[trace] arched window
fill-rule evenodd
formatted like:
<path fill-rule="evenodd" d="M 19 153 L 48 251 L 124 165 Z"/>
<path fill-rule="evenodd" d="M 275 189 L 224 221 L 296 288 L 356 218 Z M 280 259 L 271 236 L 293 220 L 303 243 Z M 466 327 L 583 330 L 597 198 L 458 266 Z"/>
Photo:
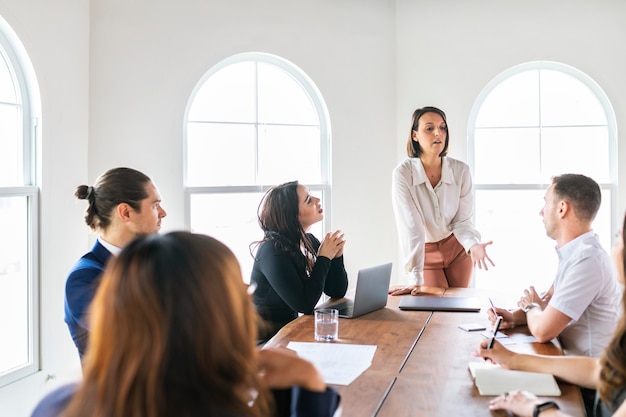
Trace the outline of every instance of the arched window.
<path fill-rule="evenodd" d="M 602 90 L 591 78 L 574 68 L 555 62 L 532 62 L 513 67 L 498 76 L 484 88 L 473 107 L 469 122 L 469 161 L 474 175 L 476 224 L 484 239 L 495 240 L 489 251 L 497 266 L 488 272 L 477 270 L 476 285 L 481 287 L 520 290 L 530 285 L 536 285 L 539 290 L 547 290 L 554 278 L 558 261 L 554 248 L 556 243 L 547 236 L 539 213 L 543 206 L 543 198 L 552 176 L 567 173 L 577 173 L 589 176 L 600 184 L 602 192 L 602 205 L 593 226 L 607 252 L 611 250 L 612 231 L 617 230 L 616 206 L 617 174 L 616 147 L 616 123 L 614 113 L 607 97 Z"/>
<path fill-rule="evenodd" d="M 38 86 L 28 57 L 20 41 L 7 23 L 0 16 L 0 259 L 0 350 L 0 387 L 39 370 L 38 273 L 38 236 L 37 135 L 40 122 Z"/>
<path fill-rule="evenodd" d="M 242 265 L 244 280 L 248 281 L 253 261 L 249 251 L 250 242 L 263 238 L 257 222 L 257 208 L 264 192 L 272 186 L 294 180 L 306 185 L 314 195 L 323 199 L 326 212 L 330 214 L 330 128 L 327 110 L 321 95 L 311 80 L 293 64 L 273 55 L 258 53 L 245 53 L 230 57 L 209 70 L 193 91 L 186 110 L 185 141 L 185 174 L 186 224 L 192 231 L 209 234 L 221 240 L 233 250 Z M 317 225 L 313 233 L 320 235 L 331 220 L 327 215 L 324 225 Z"/>

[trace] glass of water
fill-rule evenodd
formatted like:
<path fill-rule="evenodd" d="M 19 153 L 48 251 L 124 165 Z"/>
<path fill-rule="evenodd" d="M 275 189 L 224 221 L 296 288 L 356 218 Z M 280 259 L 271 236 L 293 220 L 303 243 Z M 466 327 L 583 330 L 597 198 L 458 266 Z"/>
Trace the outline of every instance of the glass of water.
<path fill-rule="evenodd" d="M 327 308 L 325 309 L 319 309 L 314 311 L 315 323 L 315 341 L 335 341 L 338 337 L 338 309 Z"/>

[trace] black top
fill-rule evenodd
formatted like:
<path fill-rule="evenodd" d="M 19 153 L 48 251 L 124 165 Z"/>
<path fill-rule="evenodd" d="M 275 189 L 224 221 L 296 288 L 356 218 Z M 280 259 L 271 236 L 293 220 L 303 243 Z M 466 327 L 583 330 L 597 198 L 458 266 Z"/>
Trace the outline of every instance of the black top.
<path fill-rule="evenodd" d="M 320 297 L 323 292 L 332 298 L 341 298 L 346 294 L 348 282 L 342 256 L 331 260 L 323 256 L 318 256 L 310 276 L 298 264 L 292 256 L 276 248 L 274 240 L 270 239 L 259 245 L 256 255 L 251 275 L 251 284 L 257 284 L 253 297 L 259 315 L 271 325 L 271 329 L 260 328 L 260 338 L 264 340 L 268 339 L 276 333 L 282 326 L 298 317 L 298 313 L 311 314 Z M 311 234 L 307 234 L 315 250 L 319 249 L 320 241 Z"/>
<path fill-rule="evenodd" d="M 596 392 L 596 399 L 595 408 L 593 416 L 596 417 L 608 417 L 613 415 L 617 410 L 626 400 L 626 387 L 614 392 L 612 403 L 607 405 L 601 402 L 599 397 Z"/>

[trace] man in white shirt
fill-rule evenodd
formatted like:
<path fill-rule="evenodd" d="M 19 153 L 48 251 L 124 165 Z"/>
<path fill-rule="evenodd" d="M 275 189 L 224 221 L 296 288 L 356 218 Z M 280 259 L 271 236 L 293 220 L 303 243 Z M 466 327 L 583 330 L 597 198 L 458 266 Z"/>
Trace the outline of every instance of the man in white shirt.
<path fill-rule="evenodd" d="M 591 178 L 576 174 L 565 174 L 551 178 L 552 182 L 545 194 L 545 204 L 540 213 L 548 236 L 556 241 L 556 247 L 559 263 L 556 276 L 550 289 L 541 297 L 531 285 L 518 302 L 519 309 L 512 312 L 499 308 L 494 309 L 503 317 L 502 329 L 525 324 L 539 342 L 547 342 L 558 336 L 566 354 L 599 357 L 607 346 L 616 328 L 620 314 L 620 292 L 610 257 L 602 247 L 591 226 L 601 204 L 601 195 L 599 185 Z M 496 321 L 494 311 L 488 311 L 490 321 Z"/>

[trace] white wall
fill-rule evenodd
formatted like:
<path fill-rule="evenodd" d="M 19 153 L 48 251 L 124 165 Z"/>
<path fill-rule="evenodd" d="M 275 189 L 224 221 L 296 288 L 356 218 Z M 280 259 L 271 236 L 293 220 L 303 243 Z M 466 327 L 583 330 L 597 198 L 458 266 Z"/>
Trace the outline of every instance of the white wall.
<path fill-rule="evenodd" d="M 0 0 L 0 14 L 20 38 L 28 53 L 38 80 L 42 103 L 42 150 L 44 157 L 41 173 L 42 178 L 41 191 L 41 334 L 42 348 L 41 357 L 42 371 L 0 389 L 0 415 L 8 417 L 27 416 L 42 393 L 58 383 L 76 378 L 81 373 L 78 358 L 63 319 L 63 288 L 67 273 L 80 254 L 86 251 L 88 238 L 82 215 L 85 207 L 76 203 L 73 194 L 75 186 L 88 180 L 87 176 L 89 20 L 87 1 L 69 0 Z M 45 384 L 48 374 L 57 379 Z"/>
<path fill-rule="evenodd" d="M 410 115 L 417 106 L 436 105 L 447 111 L 452 138 L 451 155 L 466 160 L 467 119 L 474 100 L 485 84 L 503 70 L 526 61 L 542 59 L 564 62 L 585 72 L 599 83 L 615 106 L 620 132 L 624 129 L 626 55 L 621 44 L 626 37 L 626 5 L 619 1 L 529 0 L 519 4 L 497 0 L 462 1 L 380 0 L 267 0 L 261 3 L 245 0 L 92 0 L 0 0 L 0 15 L 9 22 L 27 48 L 38 76 L 43 99 L 44 147 L 42 198 L 42 372 L 0 389 L 0 416 L 24 417 L 48 388 L 79 374 L 77 357 L 63 321 L 62 299 L 65 276 L 77 258 L 89 248 L 90 236 L 82 221 L 83 206 L 72 197 L 75 185 L 93 181 L 101 172 L 113 166 L 128 165 L 146 172 L 158 183 L 168 214 L 163 230 L 184 228 L 182 181 L 182 132 L 184 107 L 195 84 L 210 67 L 229 55 L 247 51 L 264 51 L 284 57 L 303 69 L 318 86 L 329 108 L 333 137 L 333 227 L 344 229 L 347 237 L 346 260 L 349 271 L 387 259 L 396 262 L 397 243 L 389 192 L 391 170 L 403 156 Z M 54 383 L 43 384 L 47 374 L 57 375 Z"/>
<path fill-rule="evenodd" d="M 397 0 L 397 121 L 400 128 L 400 137 L 408 134 L 411 113 L 416 106 L 432 104 L 446 110 L 451 134 L 450 154 L 465 160 L 467 155 L 467 121 L 475 100 L 485 85 L 503 71 L 524 62 L 543 60 L 560 62 L 577 68 L 595 80 L 605 92 L 613 105 L 617 118 L 618 132 L 626 131 L 626 80 L 626 54 L 621 40 L 626 38 L 626 2 L 618 0 L 604 0 L 593 2 L 562 0 L 530 0 L 519 2 L 484 0 L 468 2 L 457 0 L 441 0 L 434 2 L 407 0 Z M 626 205 L 626 196 L 622 192 L 618 211 L 620 219 Z M 626 147 L 620 147 L 619 161 L 626 159 Z M 619 183 L 626 184 L 626 170 L 621 170 Z M 503 158 L 515 150 L 503 149 Z"/>
<path fill-rule="evenodd" d="M 303 69 L 314 81 L 324 97 L 330 113 L 333 138 L 333 227 L 344 229 L 349 242 L 345 250 L 348 271 L 394 258 L 395 237 L 389 195 L 389 174 L 395 163 L 394 1 L 369 0 L 293 2 L 286 0 L 259 3 L 237 0 L 227 2 L 186 0 L 177 2 L 155 0 L 60 1 L 49 7 L 44 0 L 0 0 L 0 14 L 12 25 L 30 52 L 41 85 L 45 128 L 43 200 L 43 270 L 42 274 L 43 370 L 36 375 L 0 389 L 0 416 L 26 416 L 46 390 L 80 375 L 76 354 L 63 321 L 63 284 L 70 267 L 90 246 L 91 237 L 82 220 L 84 205 L 72 198 L 75 185 L 93 182 L 100 173 L 113 166 L 128 165 L 146 172 L 158 183 L 168 214 L 163 230 L 183 229 L 182 156 L 183 112 L 192 89 L 206 71 L 227 56 L 246 51 L 264 51 L 284 57 Z M 57 379 L 44 384 L 47 374 L 55 375 Z"/>
<path fill-rule="evenodd" d="M 111 166 L 130 165 L 144 171 L 154 179 L 160 189 L 168 215 L 163 224 L 163 230 L 183 228 L 183 114 L 192 89 L 209 69 L 226 57 L 240 52 L 261 51 L 278 55 L 292 62 L 308 74 L 319 88 L 329 109 L 332 131 L 333 227 L 343 229 L 348 241 L 345 251 L 348 272 L 356 273 L 357 268 L 395 259 L 395 237 L 389 193 L 390 173 L 395 163 L 394 18 L 393 0 L 310 1 L 274 0 L 270 3 L 242 0 L 219 2 L 195 1 L 109 0 L 91 2 L 90 122 L 89 167 L 90 178 Z"/>

